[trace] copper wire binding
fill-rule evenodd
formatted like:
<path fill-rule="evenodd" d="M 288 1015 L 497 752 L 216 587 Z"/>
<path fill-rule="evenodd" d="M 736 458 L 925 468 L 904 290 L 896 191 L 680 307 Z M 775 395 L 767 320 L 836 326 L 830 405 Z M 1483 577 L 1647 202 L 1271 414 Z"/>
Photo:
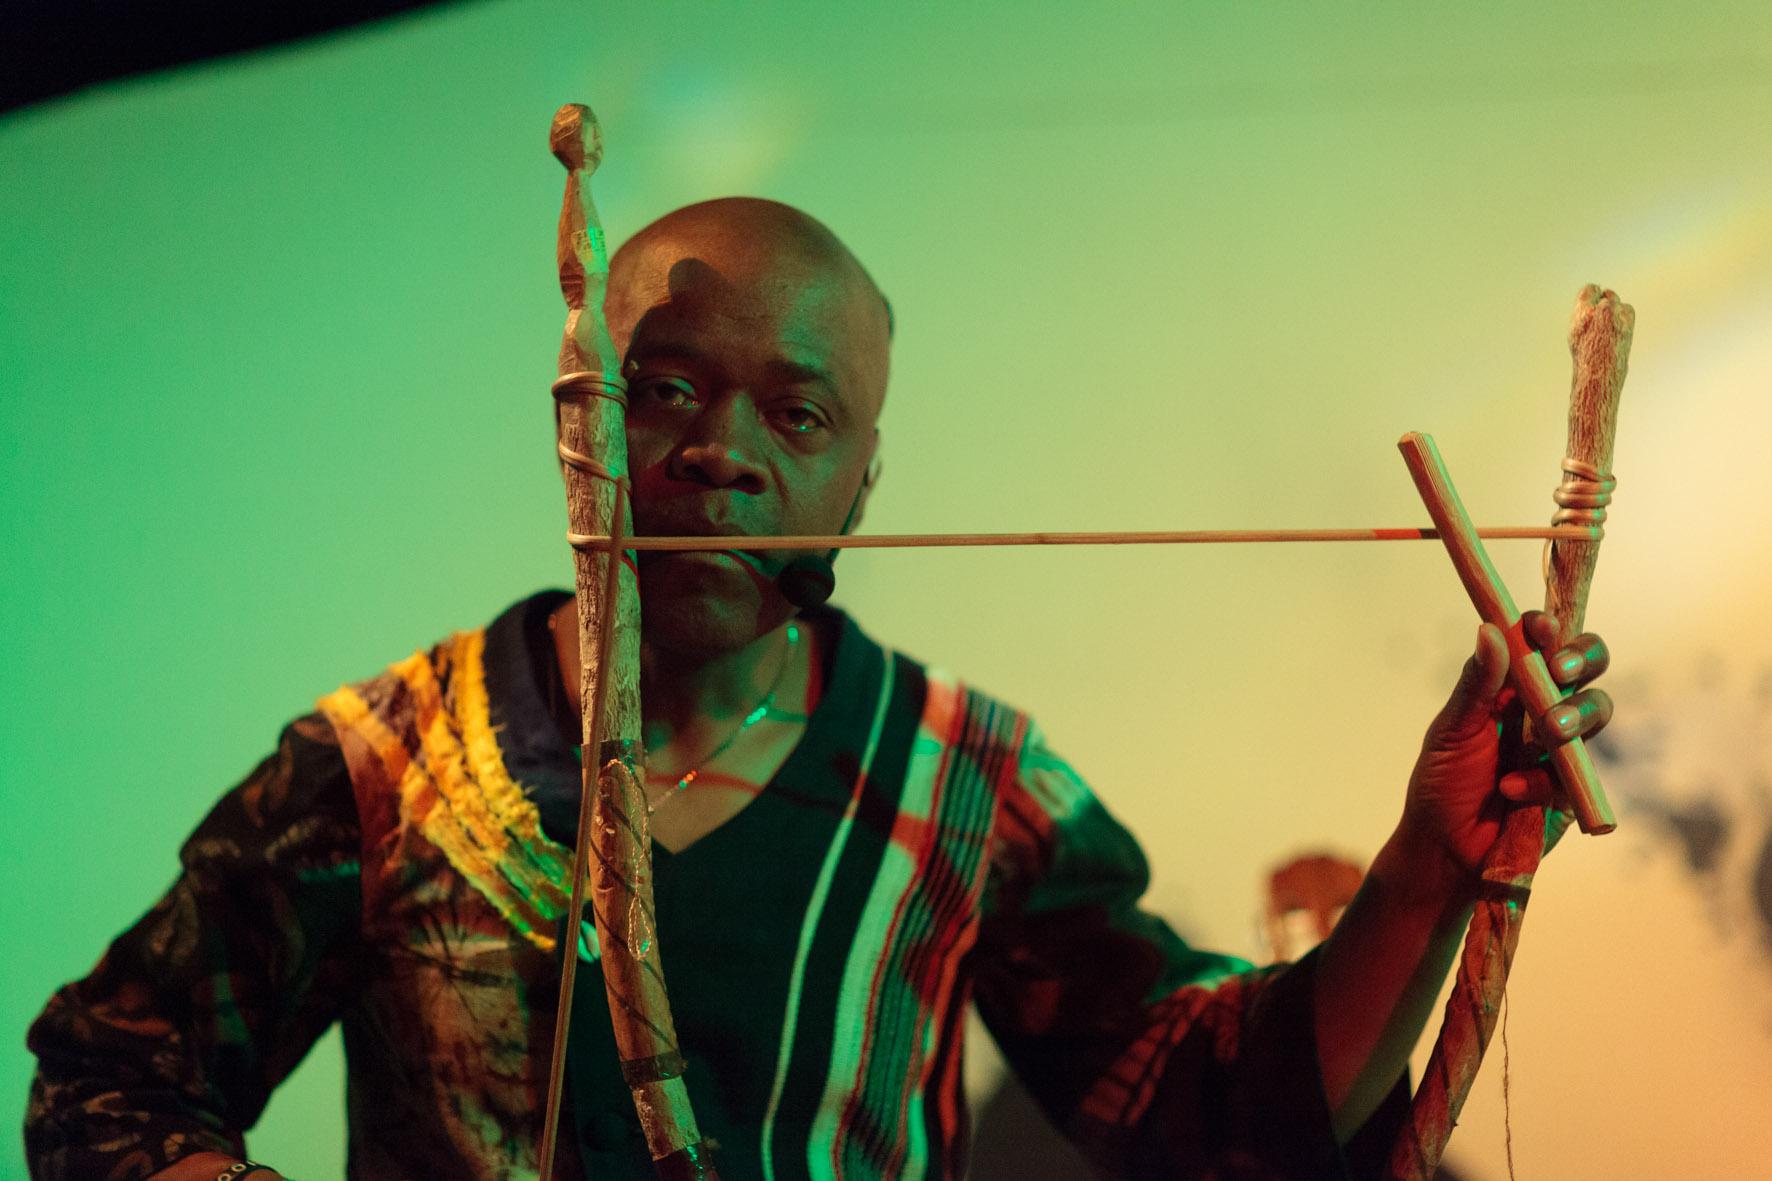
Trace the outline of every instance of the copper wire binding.
<path fill-rule="evenodd" d="M 554 413 L 557 455 L 564 465 L 620 485 L 623 495 L 631 494 L 631 484 L 598 460 L 568 446 L 562 437 L 561 406 L 568 402 L 584 403 L 597 396 L 615 402 L 625 410 L 628 404 L 626 381 L 618 376 L 588 371 L 576 371 L 562 375 L 553 382 L 551 392 L 555 402 Z M 588 552 L 604 552 L 610 539 L 569 531 L 565 537 L 573 549 Z"/>
<path fill-rule="evenodd" d="M 1573 457 L 1565 457 L 1562 462 L 1564 480 L 1553 492 L 1553 500 L 1559 506 L 1551 521 L 1551 526 L 1573 525 L 1592 529 L 1594 534 L 1591 540 L 1597 543 L 1603 536 L 1608 507 L 1617 483 L 1614 475 Z M 1548 579 L 1554 540 L 1547 540 L 1543 553 L 1544 574 Z"/>

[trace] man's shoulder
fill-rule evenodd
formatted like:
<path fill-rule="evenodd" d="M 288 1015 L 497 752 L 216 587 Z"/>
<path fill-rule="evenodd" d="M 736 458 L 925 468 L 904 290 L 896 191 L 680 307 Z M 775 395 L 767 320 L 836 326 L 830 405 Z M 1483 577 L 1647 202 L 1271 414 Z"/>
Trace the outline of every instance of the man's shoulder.
<path fill-rule="evenodd" d="M 428 645 L 390 662 L 369 675 L 350 680 L 318 699 L 318 713 L 333 719 L 354 698 L 371 711 L 389 719 L 422 709 L 435 699 L 450 703 L 465 687 L 472 693 L 472 682 L 484 680 L 490 660 L 501 660 L 526 647 L 525 633 L 537 612 L 544 616 L 547 610 L 570 596 L 569 592 L 547 588 L 514 601 L 486 623 L 450 632 Z"/>

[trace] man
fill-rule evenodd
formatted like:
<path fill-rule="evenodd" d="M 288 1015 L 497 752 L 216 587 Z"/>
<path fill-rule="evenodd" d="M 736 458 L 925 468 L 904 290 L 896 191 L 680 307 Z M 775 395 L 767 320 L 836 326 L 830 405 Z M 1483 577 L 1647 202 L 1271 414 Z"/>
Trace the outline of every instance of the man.
<path fill-rule="evenodd" d="M 680 209 L 643 230 L 616 255 L 606 309 L 631 389 L 628 429 L 638 533 L 733 535 L 732 552 L 642 555 L 643 700 L 662 949 L 701 1123 L 727 1177 L 956 1175 L 965 1167 L 959 1031 L 970 1000 L 1055 1123 L 1107 1170 L 1130 1175 L 1312 1176 L 1370 1172 L 1394 1131 L 1404 1068 L 1470 912 L 1476 872 L 1510 802 L 1549 798 L 1549 777 L 1500 743 L 1508 651 L 1487 625 L 1446 707 L 1430 728 L 1397 827 L 1329 941 L 1294 967 L 1259 970 L 1190 948 L 1135 905 L 1147 876 L 1141 853 L 1023 715 L 879 647 L 837 611 L 795 614 L 742 537 L 850 529 L 868 494 L 887 374 L 890 309 L 863 269 L 827 228 L 773 202 L 733 198 Z M 326 699 L 197 830 L 175 889 L 81 981 L 59 992 L 30 1034 L 41 1063 L 26 1133 L 41 1176 L 274 1176 L 238 1156 L 268 1093 L 334 1018 L 343 1021 L 350 1072 L 351 1171 L 360 1178 L 533 1176 L 559 932 L 589 964 L 573 1019 L 566 1175 L 645 1177 L 649 1170 L 597 995 L 595 932 L 570 937 L 560 881 L 576 807 L 576 626 L 571 598 L 554 591 Z M 1585 685 L 1608 659 L 1593 636 L 1560 648 L 1548 619 L 1528 624 L 1562 684 Z M 1559 738 L 1595 732 L 1611 714 L 1603 691 L 1583 687 L 1547 723 Z"/>

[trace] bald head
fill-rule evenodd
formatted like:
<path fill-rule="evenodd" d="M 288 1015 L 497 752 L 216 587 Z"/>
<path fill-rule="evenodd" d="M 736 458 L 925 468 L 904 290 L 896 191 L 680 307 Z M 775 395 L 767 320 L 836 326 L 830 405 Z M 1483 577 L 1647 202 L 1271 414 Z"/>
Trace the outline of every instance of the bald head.
<path fill-rule="evenodd" d="M 605 310 L 630 388 L 626 421 L 635 531 L 641 534 L 810 535 L 846 531 L 861 519 L 879 436 L 876 424 L 887 383 L 890 318 L 884 298 L 852 253 L 822 223 L 784 204 L 731 197 L 681 208 L 644 228 L 613 259 Z M 793 610 L 760 560 L 730 551 L 713 555 L 653 553 L 640 555 L 642 609 L 649 644 L 679 653 L 733 652 L 782 623 Z"/>
<path fill-rule="evenodd" d="M 666 214 L 636 233 L 614 254 L 605 309 L 619 354 L 626 355 L 642 322 L 652 315 L 717 315 L 785 330 L 787 345 L 818 346 L 860 402 L 877 415 L 886 387 L 892 316 L 888 302 L 854 254 L 822 222 L 791 206 L 761 198 L 733 197 L 700 202 Z"/>

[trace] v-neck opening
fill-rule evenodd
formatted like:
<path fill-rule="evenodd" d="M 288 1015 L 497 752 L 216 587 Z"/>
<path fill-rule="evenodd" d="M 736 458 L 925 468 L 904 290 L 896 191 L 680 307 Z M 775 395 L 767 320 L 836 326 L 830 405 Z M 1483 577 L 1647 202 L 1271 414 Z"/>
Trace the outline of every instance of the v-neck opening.
<path fill-rule="evenodd" d="M 569 850 L 575 843 L 582 772 L 578 753 L 562 736 L 546 703 L 548 678 L 559 679 L 546 619 L 570 594 L 549 589 L 511 606 L 488 627 L 486 673 L 494 732 L 508 772 L 537 807 L 546 837 Z M 674 864 L 733 838 L 720 835 L 756 822 L 744 817 L 762 806 L 765 818 L 777 808 L 797 806 L 842 811 L 851 792 L 853 775 L 842 754 L 854 733 L 867 731 L 882 684 L 884 652 L 839 609 L 821 608 L 803 615 L 803 626 L 817 627 L 828 621 L 835 648 L 823 660 L 824 691 L 793 748 L 756 796 L 718 825 L 676 851 L 652 840 L 655 862 Z"/>

